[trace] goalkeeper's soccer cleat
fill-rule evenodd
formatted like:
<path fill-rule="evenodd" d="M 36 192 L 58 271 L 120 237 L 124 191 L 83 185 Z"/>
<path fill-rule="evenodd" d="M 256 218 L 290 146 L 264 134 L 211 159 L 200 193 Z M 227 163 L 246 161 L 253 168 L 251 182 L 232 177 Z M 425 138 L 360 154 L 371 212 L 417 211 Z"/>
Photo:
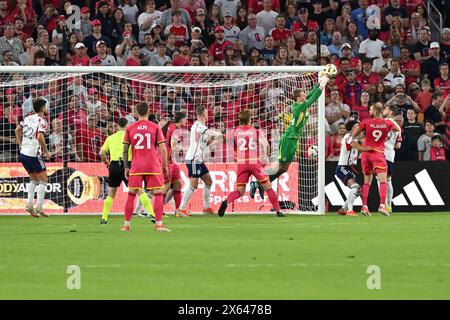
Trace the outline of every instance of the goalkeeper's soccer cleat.
<path fill-rule="evenodd" d="M 249 194 L 252 199 L 254 199 L 255 194 L 257 189 L 257 185 L 255 181 L 251 181 L 250 183 L 250 187 Z"/>
<path fill-rule="evenodd" d="M 144 217 L 145 218 L 149 215 L 144 211 L 142 211 L 137 215 L 140 217 Z"/>
<path fill-rule="evenodd" d="M 42 208 L 37 208 L 34 210 L 36 214 L 40 214 L 39 215 L 44 217 L 48 217 L 49 215 L 44 212 Z"/>
<path fill-rule="evenodd" d="M 30 207 L 26 207 L 26 210 L 32 217 L 39 218 L 39 215 L 35 212 L 34 208 Z"/>
<path fill-rule="evenodd" d="M 392 207 L 390 206 L 386 206 L 386 210 L 391 214 L 392 214 Z"/>
<path fill-rule="evenodd" d="M 182 217 L 189 217 L 190 215 L 187 210 L 177 209 L 179 210 L 175 210 L 175 217 L 181 218 Z"/>
<path fill-rule="evenodd" d="M 347 211 L 348 210 L 344 208 L 340 208 L 337 212 L 338 215 L 346 215 Z"/>
<path fill-rule="evenodd" d="M 226 211 L 227 207 L 228 204 L 226 200 L 222 202 L 220 207 L 218 211 L 218 215 L 219 217 L 223 217 Z"/>
<path fill-rule="evenodd" d="M 281 211 L 277 211 L 276 214 L 277 217 L 285 217 L 285 216 Z"/>
<path fill-rule="evenodd" d="M 363 206 L 361 209 L 360 213 L 365 216 L 371 216 L 371 214 L 367 206 Z"/>
<path fill-rule="evenodd" d="M 105 219 L 101 219 L 100 222 L 100 224 L 107 224 L 107 220 Z"/>
<path fill-rule="evenodd" d="M 390 216 L 390 214 L 386 208 L 385 205 L 380 205 L 379 209 L 378 207 L 378 212 L 379 212 L 386 216 Z"/>
<path fill-rule="evenodd" d="M 155 225 L 155 231 L 160 232 L 171 232 L 171 230 L 166 227 L 165 226 L 161 224 L 162 225 Z"/>
<path fill-rule="evenodd" d="M 217 213 L 211 208 L 205 208 L 207 209 L 203 209 L 203 214 L 211 214 L 215 215 Z"/>
<path fill-rule="evenodd" d="M 124 231 L 130 231 L 130 226 L 124 226 L 119 230 Z"/>
<path fill-rule="evenodd" d="M 348 211 L 344 214 L 347 216 L 358 216 L 356 212 L 352 210 L 350 211 Z"/>

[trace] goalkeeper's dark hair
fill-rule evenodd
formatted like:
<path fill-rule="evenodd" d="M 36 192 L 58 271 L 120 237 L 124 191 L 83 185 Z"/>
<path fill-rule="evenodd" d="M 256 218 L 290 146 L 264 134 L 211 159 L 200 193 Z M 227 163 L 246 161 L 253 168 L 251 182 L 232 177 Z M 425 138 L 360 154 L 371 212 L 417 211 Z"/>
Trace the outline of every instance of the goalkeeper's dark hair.
<path fill-rule="evenodd" d="M 33 103 L 33 109 L 35 113 L 37 113 L 41 112 L 44 107 L 46 106 L 47 102 L 46 100 L 39 98 Z"/>
<path fill-rule="evenodd" d="M 391 111 L 393 116 L 397 116 L 398 112 L 398 107 L 395 105 L 387 105 L 386 107 Z"/>
<path fill-rule="evenodd" d="M 146 116 L 148 112 L 149 108 L 147 103 L 143 102 L 139 103 L 135 106 L 137 114 L 141 116 Z"/>
<path fill-rule="evenodd" d="M 248 125 L 250 122 L 252 116 L 251 112 L 247 109 L 244 109 L 239 112 L 239 119 L 240 125 Z"/>
<path fill-rule="evenodd" d="M 359 123 L 359 121 L 355 121 L 351 120 L 353 121 L 349 121 L 345 124 L 346 128 L 346 131 L 349 132 L 352 130 L 355 125 Z"/>
<path fill-rule="evenodd" d="M 156 124 L 158 124 L 158 118 L 156 114 L 151 114 L 148 116 L 148 120 Z"/>
<path fill-rule="evenodd" d="M 125 118 L 119 118 L 118 120 L 118 124 L 121 129 L 123 129 L 127 126 L 128 122 L 129 121 Z"/>

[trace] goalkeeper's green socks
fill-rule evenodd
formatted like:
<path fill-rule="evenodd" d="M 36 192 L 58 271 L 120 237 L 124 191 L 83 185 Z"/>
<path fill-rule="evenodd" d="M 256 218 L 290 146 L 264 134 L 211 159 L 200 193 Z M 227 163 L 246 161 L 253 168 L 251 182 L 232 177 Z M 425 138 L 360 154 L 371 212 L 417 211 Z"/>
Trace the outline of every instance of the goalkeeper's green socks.
<path fill-rule="evenodd" d="M 108 218 L 109 213 L 111 209 L 113 202 L 113 198 L 111 196 L 107 196 L 107 197 L 104 202 L 102 218 L 102 220 L 107 220 Z"/>
<path fill-rule="evenodd" d="M 140 200 L 145 209 L 148 213 L 150 216 L 154 217 L 154 213 L 153 209 L 152 204 L 149 197 L 148 196 L 144 191 L 139 197 Z"/>

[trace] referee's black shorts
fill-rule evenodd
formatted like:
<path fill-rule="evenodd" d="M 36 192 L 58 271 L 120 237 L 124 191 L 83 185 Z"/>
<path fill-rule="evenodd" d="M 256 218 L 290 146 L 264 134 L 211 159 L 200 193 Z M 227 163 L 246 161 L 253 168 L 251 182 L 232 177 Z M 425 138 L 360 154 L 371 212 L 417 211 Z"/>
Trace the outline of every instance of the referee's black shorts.
<path fill-rule="evenodd" d="M 122 181 L 126 184 L 127 186 L 128 182 L 125 177 L 124 170 L 124 165 L 123 161 L 111 161 L 109 167 L 109 187 L 113 187 L 114 188 L 119 187 Z"/>

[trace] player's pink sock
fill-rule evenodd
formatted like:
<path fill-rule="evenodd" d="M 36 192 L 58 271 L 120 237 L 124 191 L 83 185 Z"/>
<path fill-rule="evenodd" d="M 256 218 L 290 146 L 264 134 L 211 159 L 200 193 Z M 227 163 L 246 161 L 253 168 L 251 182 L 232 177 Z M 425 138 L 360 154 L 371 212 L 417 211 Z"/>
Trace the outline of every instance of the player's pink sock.
<path fill-rule="evenodd" d="M 181 202 L 182 197 L 181 196 L 181 191 L 179 190 L 174 190 L 173 192 L 173 196 L 175 204 L 175 208 L 178 209 L 179 209 Z"/>
<path fill-rule="evenodd" d="M 363 183 L 362 190 L 362 202 L 364 206 L 367 206 L 368 195 L 369 193 L 370 185 L 365 183 L 364 185 Z"/>
<path fill-rule="evenodd" d="M 267 192 L 267 193 L 269 200 L 273 206 L 273 207 L 277 212 L 282 210 L 281 209 L 279 203 L 278 198 L 276 194 L 273 189 L 269 189 Z"/>
<path fill-rule="evenodd" d="M 126 221 L 130 221 L 133 214 L 134 206 L 135 202 L 136 194 L 128 193 L 127 202 L 126 200 L 125 209 L 125 219 Z"/>
<path fill-rule="evenodd" d="M 228 195 L 227 200 L 228 203 L 231 203 L 239 198 L 240 196 L 239 192 L 236 190 L 232 192 Z"/>
<path fill-rule="evenodd" d="M 163 213 L 164 198 L 163 194 L 156 194 L 154 195 L 153 204 L 155 216 L 155 220 L 158 221 L 162 221 Z"/>
<path fill-rule="evenodd" d="M 380 205 L 383 204 L 384 206 L 386 202 L 387 188 L 387 183 L 385 182 L 380 182 L 379 187 Z"/>

